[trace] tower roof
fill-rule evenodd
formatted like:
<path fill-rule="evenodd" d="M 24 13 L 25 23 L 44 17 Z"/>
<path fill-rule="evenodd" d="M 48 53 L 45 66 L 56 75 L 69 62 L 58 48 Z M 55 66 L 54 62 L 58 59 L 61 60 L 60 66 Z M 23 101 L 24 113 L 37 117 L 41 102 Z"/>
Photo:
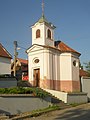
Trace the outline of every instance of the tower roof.
<path fill-rule="evenodd" d="M 48 21 L 44 15 L 45 14 L 43 14 L 36 23 L 44 23 L 49 26 L 53 29 L 57 28 L 50 22 L 48 22 Z"/>
<path fill-rule="evenodd" d="M 40 23 L 44 23 L 42 22 L 49 23 L 43 14 L 40 19 L 37 21 Z"/>

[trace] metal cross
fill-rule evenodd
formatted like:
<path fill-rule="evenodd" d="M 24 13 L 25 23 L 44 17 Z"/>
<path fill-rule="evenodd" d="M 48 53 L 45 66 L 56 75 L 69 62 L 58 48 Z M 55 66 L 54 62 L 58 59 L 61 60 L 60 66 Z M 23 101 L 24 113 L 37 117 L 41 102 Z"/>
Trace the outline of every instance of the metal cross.
<path fill-rule="evenodd" d="M 42 0 L 42 16 L 44 16 L 44 0 Z"/>

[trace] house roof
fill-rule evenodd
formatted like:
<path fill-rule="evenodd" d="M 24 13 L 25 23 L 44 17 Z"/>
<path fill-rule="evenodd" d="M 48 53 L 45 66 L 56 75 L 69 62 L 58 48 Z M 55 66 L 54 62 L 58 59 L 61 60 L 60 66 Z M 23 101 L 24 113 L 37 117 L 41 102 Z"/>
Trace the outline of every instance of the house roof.
<path fill-rule="evenodd" d="M 82 69 L 80 69 L 79 72 L 79 76 L 82 77 L 83 76 L 88 77 L 88 72 Z"/>
<path fill-rule="evenodd" d="M 9 52 L 5 49 L 1 43 L 0 44 L 0 57 L 10 58 L 11 60 L 12 57 Z"/>
<path fill-rule="evenodd" d="M 20 61 L 21 64 L 28 64 L 28 60 L 22 59 L 20 58 L 16 58 Z"/>
<path fill-rule="evenodd" d="M 71 48 L 63 42 L 61 41 L 55 41 L 55 46 L 59 49 L 61 50 L 59 51 L 65 52 L 69 52 L 76 53 L 80 55 L 82 55 L 80 53 L 75 50 Z"/>
<path fill-rule="evenodd" d="M 21 66 L 28 66 L 28 60 L 26 60 L 21 58 L 17 58 L 16 62 L 16 66 L 17 68 Z M 11 69 L 13 70 L 14 64 L 14 60 L 11 65 Z M 22 71 L 27 71 L 28 68 L 22 68 Z"/>
<path fill-rule="evenodd" d="M 80 57 L 81 54 L 75 50 L 71 48 L 67 45 L 61 41 L 55 41 L 54 45 L 55 44 L 54 46 L 50 46 L 46 45 L 48 46 L 44 45 L 34 44 L 25 51 L 27 52 L 27 50 L 28 50 L 33 46 L 35 45 L 43 47 L 48 48 L 54 49 L 62 52 L 70 52 L 78 54 Z"/>

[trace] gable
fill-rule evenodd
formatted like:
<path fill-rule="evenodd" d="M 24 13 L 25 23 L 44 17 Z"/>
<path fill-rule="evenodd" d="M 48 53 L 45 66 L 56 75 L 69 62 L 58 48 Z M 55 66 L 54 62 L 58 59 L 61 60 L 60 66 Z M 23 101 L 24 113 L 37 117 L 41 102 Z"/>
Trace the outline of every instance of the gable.
<path fill-rule="evenodd" d="M 50 46 L 42 45 L 37 44 L 33 44 L 30 48 L 28 48 L 26 52 L 28 53 L 37 51 L 42 50 L 45 48 L 48 49 L 55 50 L 56 52 L 59 51 L 61 53 L 72 53 L 76 55 L 80 56 L 81 54 L 67 45 L 61 41 L 55 41 L 55 46 L 54 47 Z"/>
<path fill-rule="evenodd" d="M 43 49 L 43 47 L 44 46 L 35 44 L 33 45 L 25 51 L 28 52 L 26 53 L 38 51 Z"/>
<path fill-rule="evenodd" d="M 1 43 L 0 44 L 0 57 L 4 57 L 12 59 L 10 58 L 12 58 L 9 52 L 3 47 Z"/>

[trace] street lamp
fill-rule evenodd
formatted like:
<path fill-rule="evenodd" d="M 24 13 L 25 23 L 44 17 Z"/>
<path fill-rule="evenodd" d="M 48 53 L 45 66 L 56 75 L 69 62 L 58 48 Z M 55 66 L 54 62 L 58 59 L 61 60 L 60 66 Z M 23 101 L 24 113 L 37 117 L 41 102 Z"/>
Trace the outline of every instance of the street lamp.
<path fill-rule="evenodd" d="M 17 53 L 17 41 L 14 41 L 14 75 L 16 78 L 16 65 Z"/>
<path fill-rule="evenodd" d="M 26 50 L 26 48 L 19 46 L 18 47 L 17 41 L 14 41 L 14 75 L 16 78 L 16 62 L 18 54 L 17 50 L 20 50 L 21 48 Z"/>

